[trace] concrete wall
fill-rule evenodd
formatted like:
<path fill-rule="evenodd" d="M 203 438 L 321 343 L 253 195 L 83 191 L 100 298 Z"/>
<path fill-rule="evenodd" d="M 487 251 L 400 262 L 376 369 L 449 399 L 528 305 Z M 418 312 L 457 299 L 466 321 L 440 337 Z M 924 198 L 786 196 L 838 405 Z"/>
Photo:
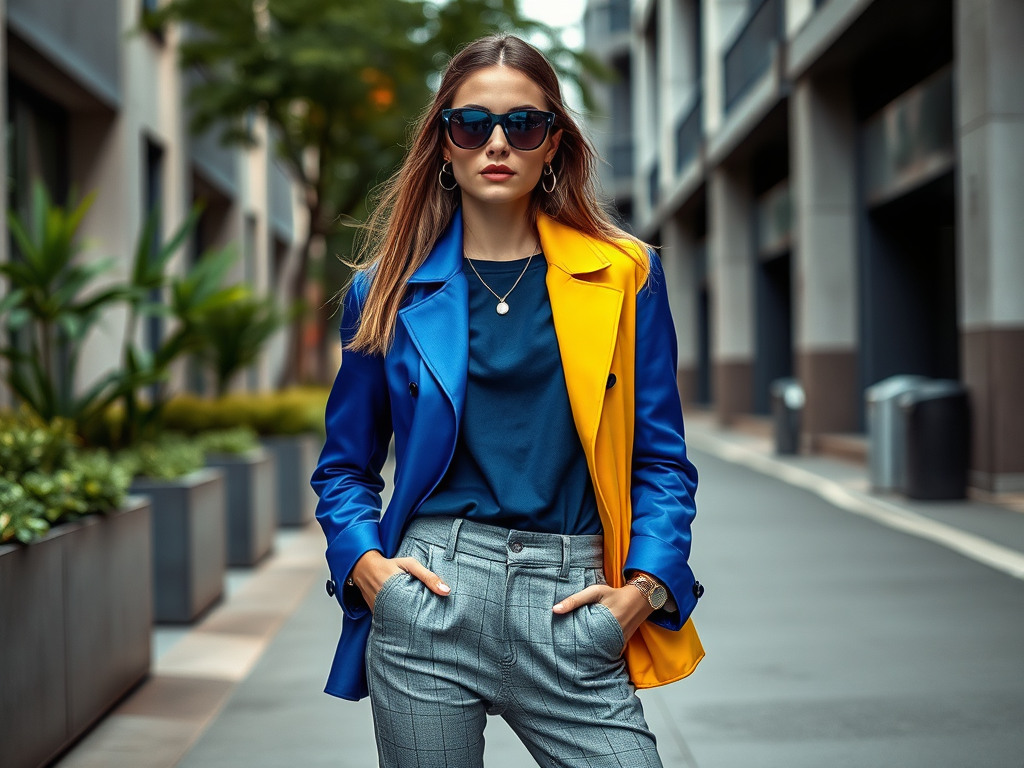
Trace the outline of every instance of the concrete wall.
<path fill-rule="evenodd" d="M 71 73 L 110 107 L 117 107 L 122 99 L 121 20 L 126 11 L 132 16 L 131 7 L 140 6 L 139 2 L 126 4 L 121 0 L 7 0 L 7 25 L 15 32 L 57 65 Z"/>
<path fill-rule="evenodd" d="M 1016 0 L 959 0 L 956 9 L 956 46 L 957 126 L 959 137 L 960 303 L 963 375 L 972 395 L 974 432 L 972 484 L 991 490 L 1024 491 L 1024 346 L 1024 201 L 1024 47 L 1024 5 Z"/>
<path fill-rule="evenodd" d="M 696 368 L 698 361 L 698 319 L 695 250 L 692 233 L 681 218 L 677 216 L 668 219 L 662 230 L 662 246 L 661 255 L 670 305 L 676 332 L 678 358 L 677 378 L 682 399 L 684 403 L 694 402 L 696 391 Z"/>
<path fill-rule="evenodd" d="M 806 76 L 795 83 L 790 101 L 791 175 L 794 204 L 794 342 L 798 375 L 807 394 L 804 428 L 810 433 L 856 431 L 859 393 L 857 373 L 858 322 L 857 255 L 856 128 L 849 85 L 842 81 L 819 81 Z"/>
<path fill-rule="evenodd" d="M 703 4 L 704 19 L 703 44 L 705 87 L 705 131 L 707 135 L 713 134 L 719 127 L 724 117 L 724 81 L 723 58 L 724 52 L 737 34 L 742 23 L 747 17 L 749 4 L 748 0 L 705 0 Z"/>
<path fill-rule="evenodd" d="M 722 165 L 712 171 L 708 183 L 709 215 L 709 260 L 710 278 L 715 298 L 713 310 L 713 350 L 715 410 L 721 423 L 728 424 L 739 414 L 751 412 L 753 402 L 753 364 L 754 352 L 753 245 L 754 241 L 751 185 L 748 168 L 743 165 L 732 167 Z"/>

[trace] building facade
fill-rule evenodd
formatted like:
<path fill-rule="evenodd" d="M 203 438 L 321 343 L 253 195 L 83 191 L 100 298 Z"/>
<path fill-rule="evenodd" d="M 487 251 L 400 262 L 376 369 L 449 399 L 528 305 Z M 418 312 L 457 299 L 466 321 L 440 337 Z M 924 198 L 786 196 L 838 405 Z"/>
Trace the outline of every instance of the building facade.
<path fill-rule="evenodd" d="M 586 45 L 622 74 L 618 82 L 600 87 L 604 116 L 594 121 L 591 133 L 610 166 L 602 169 L 605 188 L 637 235 L 661 247 L 679 338 L 679 384 L 684 402 L 710 405 L 725 425 L 740 415 L 768 413 L 770 381 L 793 374 L 807 392 L 803 424 L 812 449 L 834 435 L 864 431 L 864 388 L 895 374 L 962 380 L 970 391 L 972 412 L 971 484 L 995 492 L 1024 492 L 1024 215 L 1024 2 L 1002 0 L 590 0 L 585 17 Z M 615 152 L 629 145 L 628 161 Z"/>
<path fill-rule="evenodd" d="M 96 191 L 96 198 L 80 230 L 87 247 L 84 259 L 116 258 L 115 279 L 126 278 L 139 234 L 150 212 L 159 208 L 163 237 L 168 237 L 182 222 L 196 200 L 204 200 L 205 210 L 191 242 L 176 258 L 170 269 L 182 274 L 204 250 L 232 245 L 241 253 L 230 281 L 245 281 L 259 294 L 275 293 L 287 301 L 286 285 L 304 237 L 304 212 L 297 186 L 274 157 L 264 120 L 254 116 L 251 127 L 259 143 L 253 150 L 220 146 L 217 132 L 197 137 L 188 135 L 186 96 L 194 74 L 180 71 L 176 48 L 181 30 L 171 27 L 159 35 L 136 31 L 145 8 L 155 5 L 155 0 L 0 0 L 0 19 L 4 32 L 0 53 L 7 152 L 1 159 L 7 176 L 7 209 L 28 214 L 32 184 L 41 180 L 58 202 Z M 118 364 L 125 321 L 123 313 L 112 313 L 88 339 L 78 373 L 78 388 L 84 388 Z M 272 387 L 286 362 L 283 333 L 239 385 L 251 389 Z M 203 381 L 181 367 L 175 373 L 177 387 L 203 388 Z M 167 330 L 156 317 L 140 332 L 151 345 Z M 5 228 L 0 241 L 0 258 L 9 258 L 11 245 Z M 0 393 L 1 404 L 9 404 L 9 393 Z"/>

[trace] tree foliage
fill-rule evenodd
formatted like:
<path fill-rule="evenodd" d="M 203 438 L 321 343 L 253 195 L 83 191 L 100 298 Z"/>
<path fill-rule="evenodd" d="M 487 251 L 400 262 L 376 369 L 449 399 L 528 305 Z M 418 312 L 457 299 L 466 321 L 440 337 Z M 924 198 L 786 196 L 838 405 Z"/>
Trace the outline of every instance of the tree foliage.
<path fill-rule="evenodd" d="M 504 30 L 543 40 L 543 47 L 561 74 L 582 84 L 581 73 L 600 69 L 592 58 L 564 47 L 557 30 L 522 16 L 516 0 L 452 0 L 443 4 L 412 0 L 172 0 L 146 19 L 152 28 L 174 21 L 184 24 L 179 56 L 182 67 L 201 72 L 189 93 L 192 130 L 219 129 L 224 142 L 252 142 L 245 118 L 253 110 L 264 114 L 272 128 L 277 151 L 303 185 L 313 222 L 311 236 L 328 235 L 343 215 L 361 218 L 368 189 L 385 178 L 401 159 L 409 124 L 429 101 L 431 80 L 460 45 L 487 34 Z"/>
<path fill-rule="evenodd" d="M 302 302 L 310 275 L 310 257 L 316 243 L 333 254 L 349 250 L 353 232 L 342 225 L 366 217 L 368 192 L 392 173 L 405 152 L 410 125 L 427 105 L 437 75 L 460 46 L 489 33 L 510 32 L 539 43 L 561 76 L 579 86 L 586 108 L 591 106 L 585 75 L 606 77 L 609 71 L 590 56 L 563 45 L 559 31 L 523 15 L 516 0 L 182 0 L 171 0 L 144 18 L 144 26 L 156 30 L 173 21 L 180 26 L 180 64 L 189 74 L 190 127 L 193 132 L 218 131 L 223 144 L 252 144 L 252 114 L 263 114 L 276 152 L 301 184 L 311 223 L 291 289 L 293 303 Z M 285 379 L 294 381 L 303 365 L 300 323 L 292 325 L 290 359 Z M 320 264 L 317 275 L 337 279 L 336 271 Z"/>

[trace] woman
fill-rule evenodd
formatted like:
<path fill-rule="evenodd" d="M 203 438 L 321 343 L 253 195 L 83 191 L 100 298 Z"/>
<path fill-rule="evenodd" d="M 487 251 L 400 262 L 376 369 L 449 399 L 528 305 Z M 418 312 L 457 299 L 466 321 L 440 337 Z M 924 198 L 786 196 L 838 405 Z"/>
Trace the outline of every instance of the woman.
<path fill-rule="evenodd" d="M 500 36 L 474 41 L 451 60 L 401 169 L 386 187 L 361 246 L 367 260 L 343 299 L 343 360 L 326 409 L 327 440 L 311 483 L 321 498 L 316 513 L 328 540 L 329 594 L 336 595 L 346 617 L 326 692 L 345 698 L 371 697 L 381 766 L 480 766 L 486 714 L 502 714 L 542 766 L 661 765 L 634 688 L 660 685 L 688 675 L 704 654 L 689 616 L 702 590 L 687 564 L 697 474 L 686 457 L 676 375 L 676 342 L 657 255 L 612 225 L 598 206 L 592 182 L 593 152 L 563 104 L 555 72 L 539 52 L 516 37 Z M 397 464 L 392 499 L 381 517 L 381 472 L 393 434 Z"/>

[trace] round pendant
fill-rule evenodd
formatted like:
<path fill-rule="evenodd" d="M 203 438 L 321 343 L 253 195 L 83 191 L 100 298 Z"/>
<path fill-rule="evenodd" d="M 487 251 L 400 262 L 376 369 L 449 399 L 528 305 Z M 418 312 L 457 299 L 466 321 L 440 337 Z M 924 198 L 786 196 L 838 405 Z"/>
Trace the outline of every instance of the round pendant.
<path fill-rule="evenodd" d="M 508 313 L 509 309 L 509 305 L 504 301 L 502 301 L 497 304 L 496 310 L 499 315 L 504 315 Z"/>

